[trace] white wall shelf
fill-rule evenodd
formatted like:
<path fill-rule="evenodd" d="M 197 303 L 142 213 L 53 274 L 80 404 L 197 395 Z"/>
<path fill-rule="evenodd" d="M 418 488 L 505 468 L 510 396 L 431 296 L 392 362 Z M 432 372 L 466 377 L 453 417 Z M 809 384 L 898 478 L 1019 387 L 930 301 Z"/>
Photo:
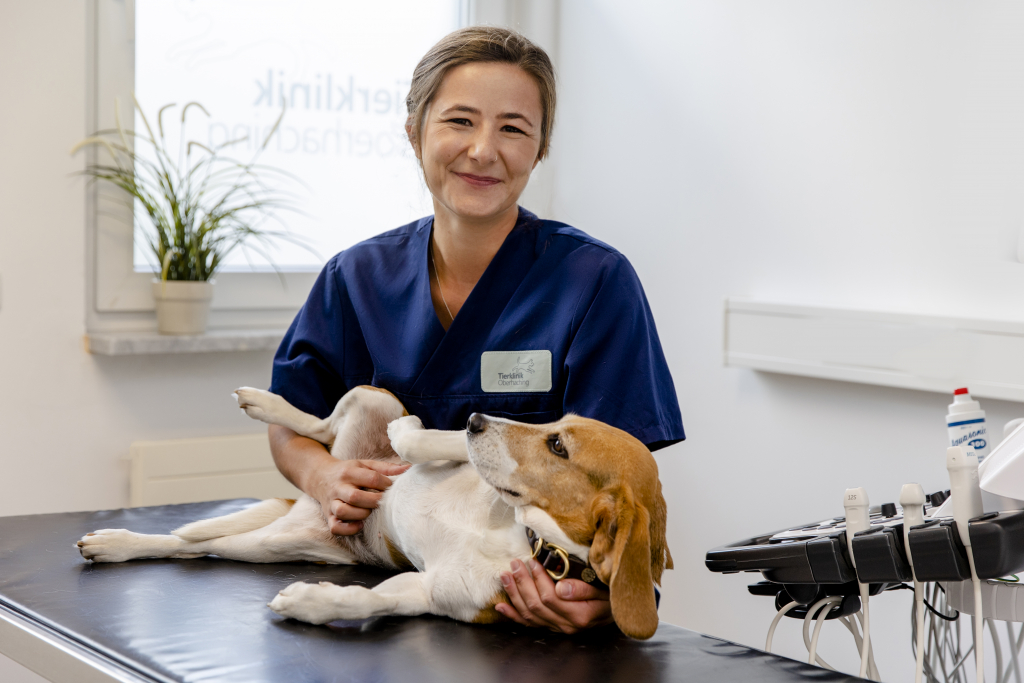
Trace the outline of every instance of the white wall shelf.
<path fill-rule="evenodd" d="M 1024 402 L 1024 322 L 999 321 L 773 303 L 732 298 L 725 302 L 725 365 L 786 374 L 947 393 L 960 386 L 968 386 L 973 396 Z"/>
<path fill-rule="evenodd" d="M 276 350 L 284 336 L 285 329 L 277 330 L 250 330 L 210 331 L 203 335 L 175 336 L 152 333 L 120 332 L 89 333 L 85 337 L 86 350 L 94 354 L 112 356 L 251 351 Z"/>

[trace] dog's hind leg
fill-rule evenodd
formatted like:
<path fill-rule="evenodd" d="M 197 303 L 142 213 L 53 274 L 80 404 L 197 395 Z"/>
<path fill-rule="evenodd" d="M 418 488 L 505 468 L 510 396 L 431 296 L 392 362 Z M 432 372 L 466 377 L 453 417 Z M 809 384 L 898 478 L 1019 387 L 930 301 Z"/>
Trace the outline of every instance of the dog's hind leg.
<path fill-rule="evenodd" d="M 189 523 L 171 532 L 175 536 L 187 541 L 201 541 L 224 536 L 235 535 L 262 528 L 288 513 L 296 502 L 296 500 L 276 498 L 263 501 L 240 511 L 223 516 Z"/>
<path fill-rule="evenodd" d="M 140 534 L 122 529 L 105 529 L 88 534 L 76 544 L 84 558 L 97 562 L 121 562 L 134 559 L 151 558 L 192 558 L 208 555 L 215 555 L 227 559 L 250 562 L 317 561 L 335 564 L 353 564 L 357 559 L 326 528 L 317 503 L 304 495 L 288 514 L 261 528 L 242 533 L 195 541 L 189 541 L 175 535 L 156 535 Z"/>
<path fill-rule="evenodd" d="M 330 564 L 353 564 L 357 562 L 356 556 L 344 546 L 345 540 L 336 538 L 329 532 L 317 511 L 317 525 L 296 524 L 293 520 L 283 518 L 266 527 L 242 534 L 220 537 L 193 544 L 192 548 L 226 559 L 258 563 L 296 561 L 322 562 Z"/>
<path fill-rule="evenodd" d="M 371 589 L 360 586 L 340 586 L 326 582 L 315 584 L 299 582 L 286 586 L 269 604 L 270 608 L 283 616 L 314 624 L 322 624 L 337 620 L 356 620 L 389 615 L 414 616 L 431 612 L 429 589 L 431 578 L 430 573 L 406 572 L 388 579 Z"/>
<path fill-rule="evenodd" d="M 173 535 L 141 534 L 122 529 L 102 529 L 84 535 L 76 544 L 83 558 L 96 562 L 122 562 L 136 559 L 151 558 L 165 558 L 188 559 L 204 556 L 209 552 L 195 548 L 199 544 L 191 543 Z"/>

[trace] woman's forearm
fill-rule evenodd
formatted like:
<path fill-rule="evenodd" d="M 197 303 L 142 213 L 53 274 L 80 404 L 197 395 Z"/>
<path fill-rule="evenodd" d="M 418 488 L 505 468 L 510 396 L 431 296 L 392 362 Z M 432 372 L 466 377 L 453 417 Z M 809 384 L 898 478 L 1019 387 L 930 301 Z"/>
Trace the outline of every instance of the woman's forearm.
<path fill-rule="evenodd" d="M 268 434 L 272 454 L 275 464 L 284 477 L 303 492 L 319 500 L 319 484 L 322 477 L 318 476 L 323 470 L 325 466 L 336 461 L 323 445 L 316 441 L 300 435 L 288 428 L 277 425 L 269 425 Z"/>

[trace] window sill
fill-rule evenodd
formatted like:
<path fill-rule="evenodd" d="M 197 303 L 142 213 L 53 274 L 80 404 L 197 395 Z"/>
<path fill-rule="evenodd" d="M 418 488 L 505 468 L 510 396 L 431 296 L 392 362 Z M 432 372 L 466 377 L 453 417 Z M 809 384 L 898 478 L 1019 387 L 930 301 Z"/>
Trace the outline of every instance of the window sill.
<path fill-rule="evenodd" d="M 267 330 L 214 330 L 201 335 L 179 336 L 134 332 L 99 332 L 85 335 L 85 347 L 88 352 L 97 355 L 116 356 L 251 351 L 276 350 L 285 334 L 285 329 Z"/>

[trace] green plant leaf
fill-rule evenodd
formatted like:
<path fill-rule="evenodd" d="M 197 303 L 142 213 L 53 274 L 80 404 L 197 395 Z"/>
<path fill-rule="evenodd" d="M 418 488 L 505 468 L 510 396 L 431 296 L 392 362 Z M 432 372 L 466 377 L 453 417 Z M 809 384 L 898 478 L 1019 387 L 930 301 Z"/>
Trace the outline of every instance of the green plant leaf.
<path fill-rule="evenodd" d="M 232 140 L 213 149 L 193 139 L 186 144 L 185 120 L 189 108 L 193 106 L 210 115 L 199 102 L 190 102 L 182 108 L 178 156 L 175 161 L 167 151 L 162 119 L 165 111 L 176 106 L 172 103 L 159 108 L 157 116 L 159 139 L 155 135 L 133 92 L 133 101 L 148 135 L 123 128 L 117 109 L 115 129 L 100 130 L 71 149 L 72 155 L 87 146 L 103 146 L 112 159 L 111 163 L 91 164 L 82 172 L 93 181 L 103 181 L 122 190 L 141 211 L 134 212 L 141 236 L 155 259 L 162 280 L 206 280 L 213 276 L 226 256 L 240 246 L 248 259 L 248 249 L 267 260 L 277 272 L 268 251 L 278 240 L 295 244 L 320 257 L 306 240 L 288 232 L 279 212 L 304 213 L 296 207 L 298 195 L 267 185 L 265 178 L 287 179 L 305 185 L 291 173 L 257 163 L 267 141 L 248 162 L 241 162 L 223 151 L 247 139 Z M 267 139 L 275 133 L 285 113 L 283 108 Z M 138 154 L 135 147 L 141 142 L 152 154 Z M 263 227 L 270 220 L 281 226 L 281 231 Z M 193 147 L 203 151 L 193 155 Z"/>

